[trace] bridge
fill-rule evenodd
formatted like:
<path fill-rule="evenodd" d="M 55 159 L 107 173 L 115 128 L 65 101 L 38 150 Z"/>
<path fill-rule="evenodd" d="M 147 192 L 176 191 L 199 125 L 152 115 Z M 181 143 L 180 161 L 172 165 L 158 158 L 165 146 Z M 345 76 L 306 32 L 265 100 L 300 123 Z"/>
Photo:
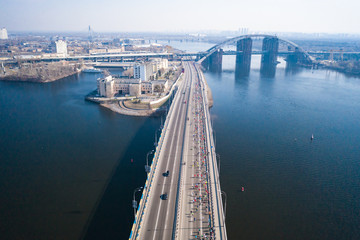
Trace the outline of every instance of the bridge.
<path fill-rule="evenodd" d="M 285 39 L 279 38 L 275 35 L 259 34 L 249 34 L 235 37 L 222 42 L 203 52 L 189 53 L 173 53 L 163 52 L 159 53 L 143 52 L 128 52 L 112 54 L 108 53 L 101 54 L 58 57 L 47 57 L 35 56 L 28 58 L 15 58 L 2 59 L 2 64 L 17 64 L 19 60 L 23 62 L 56 61 L 73 61 L 86 60 L 100 63 L 97 67 L 120 67 L 127 68 L 132 66 L 131 63 L 142 60 L 146 61 L 152 58 L 165 58 L 172 60 L 196 59 L 203 67 L 203 68 L 212 72 L 221 72 L 222 68 L 222 56 L 227 55 L 236 55 L 236 61 L 235 74 L 237 77 L 248 76 L 250 71 L 251 56 L 256 54 L 261 55 L 261 62 L 260 73 L 265 76 L 272 77 L 275 75 L 278 56 L 284 57 L 288 66 L 302 65 L 303 66 L 313 66 L 318 64 L 314 59 L 313 55 L 329 55 L 329 59 L 333 60 L 334 54 L 339 54 L 341 60 L 346 55 L 359 55 L 359 52 L 343 52 L 342 50 L 325 52 L 308 52 L 293 42 Z M 263 42 L 261 51 L 252 51 L 252 45 L 253 39 L 263 39 Z M 223 47 L 227 45 L 236 45 L 236 51 L 223 51 Z M 279 45 L 287 47 L 286 51 L 279 51 Z M 100 64 L 105 62 L 107 64 Z"/>
<path fill-rule="evenodd" d="M 216 45 L 205 52 L 203 54 L 197 61 L 202 64 L 204 68 L 213 72 L 221 72 L 222 68 L 222 55 L 236 55 L 236 61 L 235 74 L 238 76 L 246 76 L 250 73 L 251 55 L 256 54 L 261 54 L 261 64 L 260 73 L 263 75 L 271 76 L 275 75 L 278 54 L 279 55 L 285 56 L 287 63 L 295 65 L 312 65 L 314 62 L 314 58 L 306 51 L 296 44 L 288 40 L 279 38 L 277 36 L 262 34 L 252 34 L 248 35 L 244 35 L 232 38 Z M 252 51 L 252 43 L 254 39 L 263 38 L 262 51 Z M 231 45 L 236 44 L 236 51 L 225 52 L 221 49 L 226 45 Z M 279 44 L 285 45 L 287 47 L 287 51 L 279 52 Z"/>
<path fill-rule="evenodd" d="M 207 95 L 207 86 L 203 75 L 198 65 L 191 62 L 184 62 L 185 70 L 162 130 L 151 166 L 149 170 L 138 208 L 136 200 L 133 204 L 137 211 L 129 239 L 153 239 L 205 239 L 227 239 L 225 224 L 225 214 L 223 208 L 218 169 L 212 129 L 210 118 Z"/>

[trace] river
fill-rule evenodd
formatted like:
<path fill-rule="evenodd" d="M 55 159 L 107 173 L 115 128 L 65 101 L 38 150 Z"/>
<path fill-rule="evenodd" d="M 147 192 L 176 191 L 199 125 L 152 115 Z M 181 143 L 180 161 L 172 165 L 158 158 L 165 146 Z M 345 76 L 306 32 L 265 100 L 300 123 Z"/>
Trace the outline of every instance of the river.
<path fill-rule="evenodd" d="M 332 71 L 303 69 L 288 72 L 283 61 L 279 64 L 274 78 L 261 78 L 259 56 L 253 56 L 251 72 L 248 78 L 234 79 L 235 57 L 225 55 L 222 74 L 204 73 L 213 93 L 214 105 L 211 110 L 216 138 L 216 148 L 221 157 L 221 186 L 227 195 L 227 207 L 226 222 L 229 239 L 360 239 L 360 233 L 360 97 L 360 79 L 346 76 Z M 3 239 L 106 239 L 124 239 L 128 237 L 133 219 L 131 204 L 133 190 L 145 183 L 144 166 L 146 153 L 153 148 L 154 134 L 160 123 L 160 118 L 141 118 L 118 115 L 93 103 L 84 101 L 84 96 L 96 88 L 96 75 L 81 74 L 55 82 L 44 84 L 0 82 L 0 157 L 0 195 L 1 234 Z M 169 45 L 183 50 L 196 51 L 208 49 L 213 44 L 190 42 L 173 42 Z M 313 133 L 314 141 L 309 140 Z"/>

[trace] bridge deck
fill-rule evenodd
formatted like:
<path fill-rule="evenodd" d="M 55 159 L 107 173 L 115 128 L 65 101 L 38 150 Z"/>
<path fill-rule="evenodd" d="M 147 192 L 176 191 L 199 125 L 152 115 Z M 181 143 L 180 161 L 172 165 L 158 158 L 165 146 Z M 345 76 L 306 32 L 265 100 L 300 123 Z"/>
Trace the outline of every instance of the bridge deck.
<path fill-rule="evenodd" d="M 130 239 L 198 239 L 201 235 L 218 239 L 226 239 L 226 235 L 218 177 L 209 115 L 202 77 L 192 63 L 185 63 L 185 73 L 168 115 L 154 160 L 142 198 L 142 202 L 137 215 L 137 219 L 134 224 Z M 162 200 L 160 196 L 166 193 L 169 198 Z M 169 176 L 162 175 L 169 170 Z"/>

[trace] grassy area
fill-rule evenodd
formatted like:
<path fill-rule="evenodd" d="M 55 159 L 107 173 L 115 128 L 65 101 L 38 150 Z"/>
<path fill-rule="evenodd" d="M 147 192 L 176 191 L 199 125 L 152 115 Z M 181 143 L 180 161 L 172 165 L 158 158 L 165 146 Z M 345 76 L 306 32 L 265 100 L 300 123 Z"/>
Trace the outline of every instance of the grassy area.
<path fill-rule="evenodd" d="M 149 103 L 146 103 L 142 102 L 138 99 L 134 99 L 132 100 L 128 100 L 123 102 L 125 107 L 132 109 L 146 110 L 150 109 L 150 107 Z"/>

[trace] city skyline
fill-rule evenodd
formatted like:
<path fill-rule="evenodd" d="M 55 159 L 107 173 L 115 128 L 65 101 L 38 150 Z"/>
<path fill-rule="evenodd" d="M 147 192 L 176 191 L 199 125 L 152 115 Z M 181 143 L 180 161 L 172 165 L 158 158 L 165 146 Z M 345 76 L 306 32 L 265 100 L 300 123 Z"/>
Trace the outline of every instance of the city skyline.
<path fill-rule="evenodd" d="M 245 27 L 253 31 L 282 32 L 325 33 L 343 33 L 358 34 L 360 31 L 357 27 L 357 23 L 360 19 L 356 12 L 360 6 L 360 2 L 351 0 L 339 2 L 322 0 L 315 2 L 307 0 L 301 2 L 293 1 L 276 0 L 271 3 L 264 0 L 253 2 L 240 2 L 232 0 L 222 1 L 220 5 L 217 1 L 193 1 L 187 0 L 180 2 L 168 2 L 163 0 L 147 1 L 142 0 L 130 1 L 120 1 L 108 0 L 101 2 L 91 0 L 74 2 L 69 0 L 59 1 L 31 0 L 4 0 L 0 12 L 0 27 L 6 27 L 9 32 L 16 31 L 87 31 L 89 24 L 97 32 L 181 32 L 230 30 L 235 31 Z"/>

